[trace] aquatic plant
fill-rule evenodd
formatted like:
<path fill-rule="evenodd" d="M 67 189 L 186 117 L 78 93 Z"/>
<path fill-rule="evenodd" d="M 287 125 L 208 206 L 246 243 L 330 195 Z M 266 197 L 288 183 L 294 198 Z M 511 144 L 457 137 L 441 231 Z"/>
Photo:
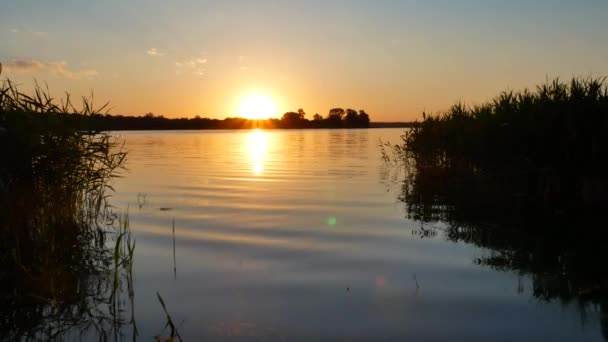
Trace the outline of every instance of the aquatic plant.
<path fill-rule="evenodd" d="M 168 311 L 165 302 L 161 296 L 157 291 L 157 297 L 160 304 L 166 316 L 166 324 L 162 331 L 164 332 L 168 326 L 170 328 L 169 337 L 166 339 L 163 338 L 161 334 L 156 336 L 157 341 L 175 341 L 184 342 L 172 318 Z"/>
<path fill-rule="evenodd" d="M 558 79 L 539 85 L 536 90 L 508 91 L 502 93 L 490 102 L 472 107 L 458 102 L 446 112 L 438 115 L 423 114 L 423 120 L 403 135 L 401 144 L 383 146 L 385 159 L 398 159 L 415 171 L 417 178 L 411 184 L 428 180 L 442 185 L 436 187 L 440 194 L 478 192 L 480 202 L 495 201 L 541 205 L 555 210 L 570 211 L 586 208 L 606 207 L 606 194 L 608 190 L 608 165 L 605 161 L 608 154 L 608 140 L 604 138 L 608 127 L 608 85 L 605 78 L 574 78 L 569 82 L 563 82 Z M 418 196 L 414 188 L 405 197 Z"/>
<path fill-rule="evenodd" d="M 92 98 L 83 98 L 81 108 L 74 107 L 68 95 L 58 103 L 47 90 L 36 85 L 32 95 L 24 94 L 11 82 L 6 79 L 0 88 L 0 150 L 3 161 L 0 165 L 0 297 L 0 338 L 8 340 L 31 339 L 55 340 L 71 333 L 86 334 L 93 329 L 99 337 L 119 333 L 125 321 L 122 317 L 126 300 L 120 298 L 126 281 L 130 302 L 133 300 L 132 267 L 135 244 L 130 235 L 127 216 L 117 216 L 107 202 L 112 180 L 123 167 L 126 155 L 119 142 L 106 133 L 81 129 L 72 119 L 71 115 L 89 116 L 98 114 L 105 106 L 95 109 Z M 136 330 L 133 318 L 129 323 Z"/>
<path fill-rule="evenodd" d="M 584 322 L 587 314 L 593 312 L 601 317 L 603 331 L 608 332 L 605 318 L 608 311 L 608 274 L 602 266 L 608 260 L 605 228 L 601 223 L 607 203 L 608 165 L 605 161 L 608 154 L 608 141 L 604 138 L 608 125 L 608 88 L 605 79 L 574 79 L 567 83 L 556 80 L 537 87 L 536 91 L 504 92 L 491 102 L 470 108 L 459 102 L 447 112 L 439 115 L 425 115 L 420 123 L 402 135 L 400 144 L 380 142 L 383 159 L 393 165 L 403 177 L 398 200 L 404 203 L 407 217 L 420 222 L 420 231 L 412 231 L 422 237 L 440 236 L 455 242 L 464 242 L 481 248 L 473 263 L 502 271 L 514 272 L 520 275 L 517 291 L 528 293 L 538 300 L 577 306 Z M 424 229 L 424 225 L 439 221 L 438 228 Z"/>
<path fill-rule="evenodd" d="M 0 138 L 0 146 L 4 160 L 0 167 L 0 183 L 2 208 L 10 209 L 10 215 L 4 215 L 0 227 L 3 241 L 13 248 L 3 251 L 3 257 L 13 258 L 18 266 L 22 260 L 39 260 L 35 253 L 47 254 L 47 250 L 57 250 L 55 243 L 61 243 L 59 240 L 82 233 L 93 234 L 90 238 L 94 238 L 94 232 L 85 228 L 99 225 L 98 220 L 104 218 L 103 212 L 106 208 L 106 189 L 111 189 L 109 182 L 122 166 L 126 155 L 108 133 L 83 131 L 63 118 L 73 113 L 91 116 L 100 111 L 94 109 L 92 99 L 83 98 L 82 108 L 78 110 L 72 105 L 69 95 L 58 106 L 49 93 L 37 85 L 32 96 L 20 92 L 14 84 L 7 80 L 0 88 L 0 126 L 4 127 Z M 29 248 L 21 248 L 27 238 Z"/>

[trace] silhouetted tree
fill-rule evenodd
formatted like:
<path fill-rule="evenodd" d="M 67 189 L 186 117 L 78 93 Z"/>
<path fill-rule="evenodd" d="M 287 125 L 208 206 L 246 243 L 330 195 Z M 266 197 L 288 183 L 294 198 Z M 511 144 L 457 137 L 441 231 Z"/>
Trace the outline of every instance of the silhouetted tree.
<path fill-rule="evenodd" d="M 345 127 L 357 127 L 358 125 L 358 118 L 357 111 L 350 108 L 346 110 L 346 115 L 344 119 L 345 123 Z"/>
<path fill-rule="evenodd" d="M 319 122 L 323 120 L 323 118 L 320 114 L 316 113 L 315 115 L 314 113 L 313 119 L 314 121 Z"/>
<path fill-rule="evenodd" d="M 368 114 L 363 110 L 359 110 L 359 113 L 357 119 L 358 123 L 358 127 L 366 128 L 369 127 L 370 123 L 370 119 Z"/>
<path fill-rule="evenodd" d="M 305 120 L 305 115 L 306 115 L 305 111 L 301 108 L 300 107 L 297 111 L 297 112 L 299 115 L 300 120 Z"/>
<path fill-rule="evenodd" d="M 282 116 L 281 121 L 281 126 L 285 128 L 301 128 L 303 125 L 305 120 L 303 118 L 304 112 L 300 108 L 299 112 L 287 112 Z"/>
<path fill-rule="evenodd" d="M 345 110 L 341 108 L 331 108 L 329 112 L 327 119 L 328 125 L 331 127 L 341 127 L 342 121 L 343 116 L 345 115 Z"/>

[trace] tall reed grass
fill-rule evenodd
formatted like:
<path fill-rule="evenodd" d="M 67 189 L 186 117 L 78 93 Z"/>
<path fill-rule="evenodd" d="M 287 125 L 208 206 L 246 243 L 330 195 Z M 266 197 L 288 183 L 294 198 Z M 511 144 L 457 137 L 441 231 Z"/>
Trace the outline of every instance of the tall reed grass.
<path fill-rule="evenodd" d="M 5 339 L 58 339 L 75 326 L 84 331 L 92 327 L 100 331 L 100 336 L 110 331 L 116 332 L 123 320 L 115 318 L 123 313 L 119 306 L 125 301 L 117 299 L 125 278 L 132 294 L 132 266 L 134 247 L 125 218 L 119 219 L 107 202 L 112 181 L 124 166 L 126 154 L 122 149 L 120 142 L 107 133 L 82 129 L 68 118 L 72 115 L 97 115 L 106 106 L 94 107 L 93 98 L 83 98 L 80 106 L 74 106 L 68 94 L 61 100 L 54 99 L 48 90 L 36 84 L 32 94 L 22 93 L 14 83 L 6 79 L 0 87 L 0 216 L 0 336 Z"/>
<path fill-rule="evenodd" d="M 608 259 L 607 232 L 603 223 L 608 203 L 608 86 L 605 78 L 575 78 L 567 82 L 553 80 L 530 90 L 504 92 L 491 101 L 478 106 L 454 105 L 447 112 L 436 115 L 424 114 L 421 122 L 403 134 L 399 144 L 381 143 L 382 158 L 395 163 L 400 176 L 404 177 L 398 197 L 405 205 L 408 218 L 420 221 L 419 237 L 436 236 L 432 229 L 440 230 L 449 241 L 468 243 L 481 248 L 474 262 L 500 271 L 516 272 L 521 277 L 517 291 L 528 292 L 538 300 L 578 306 L 582 317 L 589 312 L 600 314 L 603 333 L 608 331 L 608 273 L 603 266 Z M 441 221 L 440 226 L 427 223 Z M 531 280 L 522 285 L 522 278 Z"/>
<path fill-rule="evenodd" d="M 608 130 L 608 85 L 605 78 L 574 78 L 567 83 L 556 79 L 537 86 L 535 90 L 505 91 L 489 102 L 471 107 L 458 102 L 446 112 L 436 115 L 423 114 L 423 120 L 403 135 L 401 145 L 383 145 L 384 159 L 396 159 L 406 164 L 420 176 L 418 183 L 432 180 L 458 192 L 479 190 L 481 195 L 508 198 L 520 204 L 522 200 L 539 203 L 562 210 L 579 209 L 583 207 L 606 207 L 608 190 L 608 140 L 605 135 Z M 455 189 L 454 183 L 468 181 L 467 188 Z"/>

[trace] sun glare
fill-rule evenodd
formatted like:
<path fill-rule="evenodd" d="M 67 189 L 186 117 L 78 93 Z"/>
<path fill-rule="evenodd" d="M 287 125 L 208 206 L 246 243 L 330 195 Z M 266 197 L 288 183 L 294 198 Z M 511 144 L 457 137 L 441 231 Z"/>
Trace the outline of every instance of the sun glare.
<path fill-rule="evenodd" d="M 266 156 L 268 146 L 267 137 L 266 133 L 263 130 L 255 129 L 249 134 L 247 142 L 250 150 L 250 156 L 252 164 L 253 173 L 257 176 L 261 175 L 264 170 L 264 163 Z"/>
<path fill-rule="evenodd" d="M 270 97 L 262 95 L 249 95 L 242 100 L 240 106 L 240 115 L 245 118 L 250 119 L 267 119 L 276 115 L 276 105 Z"/>

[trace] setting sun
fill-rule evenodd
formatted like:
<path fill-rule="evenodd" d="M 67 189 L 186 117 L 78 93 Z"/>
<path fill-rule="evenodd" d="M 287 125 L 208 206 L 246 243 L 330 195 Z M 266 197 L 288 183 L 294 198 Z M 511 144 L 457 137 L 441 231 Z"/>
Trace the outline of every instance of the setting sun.
<path fill-rule="evenodd" d="M 245 118 L 250 119 L 266 119 L 275 116 L 277 108 L 275 103 L 269 96 L 257 95 L 250 95 L 246 97 L 241 101 L 240 106 L 240 115 Z"/>

